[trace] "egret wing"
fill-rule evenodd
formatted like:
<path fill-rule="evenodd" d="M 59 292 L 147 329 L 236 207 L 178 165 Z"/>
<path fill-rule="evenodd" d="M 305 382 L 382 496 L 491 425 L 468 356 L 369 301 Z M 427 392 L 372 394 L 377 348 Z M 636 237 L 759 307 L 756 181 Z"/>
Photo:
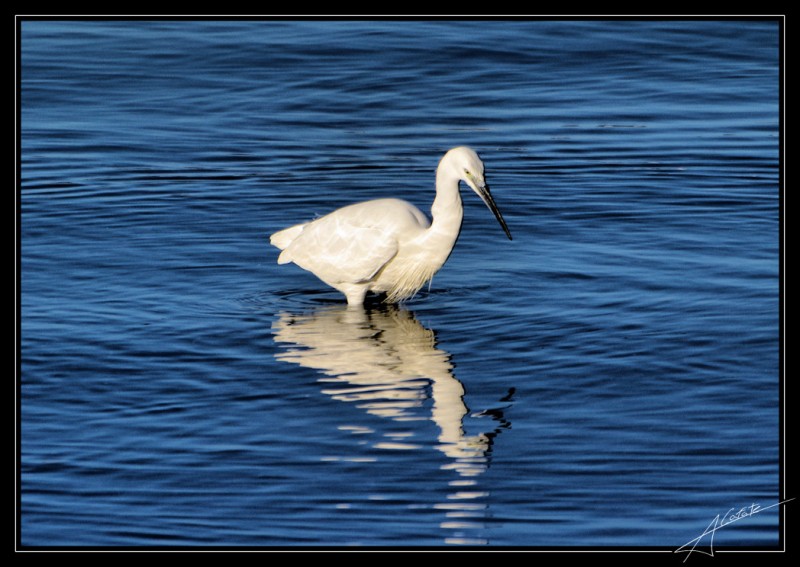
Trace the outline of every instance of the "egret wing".
<path fill-rule="evenodd" d="M 398 243 L 395 237 L 386 231 L 376 227 L 364 226 L 333 216 L 328 216 L 307 224 L 281 254 L 279 259 L 279 263 L 292 262 L 316 275 L 326 282 L 335 283 L 345 282 L 358 283 L 370 280 L 381 268 L 395 256 L 398 250 Z"/>

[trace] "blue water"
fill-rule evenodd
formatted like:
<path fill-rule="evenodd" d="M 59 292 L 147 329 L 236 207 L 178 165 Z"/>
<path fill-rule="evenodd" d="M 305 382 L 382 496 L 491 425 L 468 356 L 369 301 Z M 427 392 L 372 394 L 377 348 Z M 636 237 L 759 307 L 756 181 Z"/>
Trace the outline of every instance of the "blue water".
<path fill-rule="evenodd" d="M 716 515 L 757 503 L 764 508 L 779 501 L 779 25 L 777 21 L 25 21 L 21 21 L 20 356 L 20 543 L 24 546 L 219 546 L 652 547 L 670 551 L 700 535 Z M 400 306 L 346 310 L 342 296 L 296 266 L 278 266 L 268 234 L 354 201 L 397 195 L 429 211 L 437 162 L 447 148 L 465 144 L 477 149 L 514 240 L 508 242 L 492 215 L 474 195 L 465 193 L 465 222 L 455 251 L 429 287 Z M 721 528 L 714 546 L 776 546 L 779 541 L 779 506 Z"/>

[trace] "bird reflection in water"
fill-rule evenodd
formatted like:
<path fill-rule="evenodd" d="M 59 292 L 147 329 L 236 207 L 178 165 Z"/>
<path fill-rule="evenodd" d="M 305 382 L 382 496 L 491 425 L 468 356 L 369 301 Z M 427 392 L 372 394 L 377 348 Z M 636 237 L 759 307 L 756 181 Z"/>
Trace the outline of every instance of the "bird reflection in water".
<path fill-rule="evenodd" d="M 510 427 L 501 407 L 476 413 L 469 417 L 489 418 L 490 429 L 474 435 L 465 434 L 464 421 L 470 411 L 464 403 L 464 386 L 454 375 L 450 354 L 436 347 L 435 333 L 421 325 L 411 312 L 396 306 L 386 304 L 370 309 L 353 306 L 335 306 L 303 314 L 281 314 L 273 325 L 274 340 L 283 347 L 275 356 L 279 360 L 318 370 L 324 385 L 322 392 L 337 400 L 353 403 L 366 412 L 399 422 L 429 419 L 439 428 L 435 447 L 449 459 L 441 468 L 454 470 L 459 476 L 448 483 L 454 488 L 447 501 L 434 506 L 443 510 L 448 519 L 441 526 L 459 533 L 465 529 L 482 527 L 473 522 L 486 506 L 479 501 L 486 493 L 475 490 L 476 479 L 489 465 L 493 440 L 501 430 Z M 372 444 L 377 449 L 422 449 L 425 445 L 410 443 L 412 432 L 394 433 L 388 441 L 384 438 Z M 477 544 L 485 542 L 456 535 L 447 542 Z M 502 401 L 510 402 L 513 388 Z M 342 429 L 353 428 L 343 424 Z"/>

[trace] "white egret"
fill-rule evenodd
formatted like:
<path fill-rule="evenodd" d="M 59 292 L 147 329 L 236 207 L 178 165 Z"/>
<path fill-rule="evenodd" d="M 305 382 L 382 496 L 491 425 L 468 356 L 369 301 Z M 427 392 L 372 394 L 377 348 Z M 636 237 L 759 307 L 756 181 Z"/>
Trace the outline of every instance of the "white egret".
<path fill-rule="evenodd" d="M 476 192 L 496 217 L 509 239 L 511 234 L 485 182 L 484 165 L 475 151 L 466 147 L 456 147 L 447 152 L 441 160 L 436 171 L 436 194 L 431 210 L 432 222 L 416 207 L 403 200 L 392 198 L 379 199 L 349 205 L 309 222 L 292 226 L 271 235 L 270 243 L 282 250 L 278 258 L 278 264 L 294 263 L 345 295 L 349 305 L 362 305 L 368 292 L 386 293 L 386 302 L 394 303 L 412 297 L 446 262 L 460 233 L 463 215 L 459 186 L 460 179 Z"/>

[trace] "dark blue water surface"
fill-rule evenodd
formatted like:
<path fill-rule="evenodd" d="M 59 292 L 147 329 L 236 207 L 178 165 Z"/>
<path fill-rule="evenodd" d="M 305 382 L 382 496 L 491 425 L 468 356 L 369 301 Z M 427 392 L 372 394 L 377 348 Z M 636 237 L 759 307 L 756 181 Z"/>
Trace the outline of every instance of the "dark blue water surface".
<path fill-rule="evenodd" d="M 21 21 L 21 291 L 20 542 L 26 546 L 489 546 L 542 547 L 654 546 L 670 551 L 700 535 L 718 513 L 779 502 L 779 23 L 775 21 L 27 21 Z M 278 266 L 268 234 L 354 201 L 397 195 L 429 211 L 437 162 L 447 148 L 467 144 L 477 149 L 514 239 L 510 243 L 481 201 L 466 192 L 464 230 L 448 263 L 423 292 L 399 307 L 346 308 L 342 296 L 294 265 Z M 779 506 L 720 529 L 714 546 L 773 546 L 779 544 Z"/>

